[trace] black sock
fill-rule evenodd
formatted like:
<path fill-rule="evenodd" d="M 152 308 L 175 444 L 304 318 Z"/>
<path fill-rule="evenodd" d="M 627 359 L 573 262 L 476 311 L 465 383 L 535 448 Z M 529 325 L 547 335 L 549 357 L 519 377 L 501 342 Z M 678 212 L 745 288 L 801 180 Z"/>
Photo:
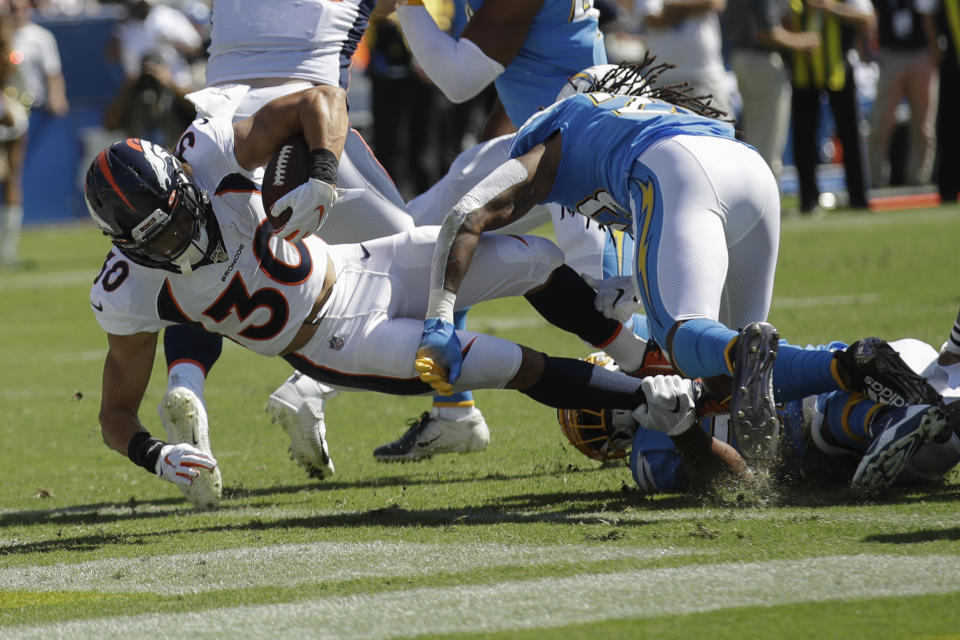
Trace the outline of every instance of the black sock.
<path fill-rule="evenodd" d="M 562 265 L 554 271 L 548 284 L 540 292 L 524 295 L 533 307 L 551 324 L 576 335 L 591 345 L 602 345 L 615 335 L 621 324 L 617 321 L 607 318 L 593 306 L 597 294 L 573 269 L 566 265 Z"/>
<path fill-rule="evenodd" d="M 544 356 L 545 362 L 543 374 L 535 384 L 522 392 L 542 404 L 556 408 L 607 408 L 632 410 L 646 401 L 641 388 L 641 379 L 632 377 L 620 372 L 612 372 L 584 361 L 570 358 L 559 358 Z"/>

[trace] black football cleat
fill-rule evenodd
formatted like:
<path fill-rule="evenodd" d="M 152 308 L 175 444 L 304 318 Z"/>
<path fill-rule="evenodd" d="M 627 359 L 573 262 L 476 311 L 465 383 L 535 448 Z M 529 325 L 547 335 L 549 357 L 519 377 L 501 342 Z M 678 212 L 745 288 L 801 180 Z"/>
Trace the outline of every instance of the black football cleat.
<path fill-rule="evenodd" d="M 900 407 L 923 404 L 935 405 L 942 401 L 941 395 L 921 376 L 912 370 L 886 341 L 874 336 L 857 341 L 842 351 L 837 351 L 834 356 L 837 361 L 839 372 L 845 383 L 849 385 L 848 390 L 862 393 L 875 402 Z"/>
<path fill-rule="evenodd" d="M 410 421 L 408 430 L 397 440 L 377 447 L 374 451 L 374 458 L 380 462 L 404 462 L 428 459 L 436 454 L 447 453 L 469 453 L 481 451 L 486 448 L 490 438 L 489 430 L 481 412 L 474 407 L 459 419 L 453 420 L 440 417 L 426 411 L 418 418 Z"/>
<path fill-rule="evenodd" d="M 741 329 L 734 348 L 733 363 L 734 367 L 730 403 L 731 429 L 740 452 L 746 459 L 769 460 L 776 456 L 779 448 L 781 425 L 775 408 L 773 386 L 773 365 L 777 354 L 779 335 L 772 325 L 762 322 L 754 322 Z"/>

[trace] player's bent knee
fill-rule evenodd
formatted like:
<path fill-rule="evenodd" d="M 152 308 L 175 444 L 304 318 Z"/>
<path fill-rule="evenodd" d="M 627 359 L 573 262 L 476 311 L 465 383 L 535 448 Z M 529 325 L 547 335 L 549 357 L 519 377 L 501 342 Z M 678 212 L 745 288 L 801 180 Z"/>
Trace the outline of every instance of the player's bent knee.
<path fill-rule="evenodd" d="M 510 341 L 483 334 L 468 332 L 457 332 L 466 353 L 465 354 L 460 378 L 455 386 L 456 391 L 487 388 L 498 389 L 504 388 L 517 374 L 521 367 L 522 357 L 521 347 Z"/>
<path fill-rule="evenodd" d="M 530 280 L 542 284 L 546 283 L 553 272 L 563 264 L 564 256 L 562 251 L 550 240 L 537 236 L 523 235 L 505 236 L 502 242 L 497 242 L 497 257 L 504 263 L 515 265 L 527 265 L 530 270 Z"/>

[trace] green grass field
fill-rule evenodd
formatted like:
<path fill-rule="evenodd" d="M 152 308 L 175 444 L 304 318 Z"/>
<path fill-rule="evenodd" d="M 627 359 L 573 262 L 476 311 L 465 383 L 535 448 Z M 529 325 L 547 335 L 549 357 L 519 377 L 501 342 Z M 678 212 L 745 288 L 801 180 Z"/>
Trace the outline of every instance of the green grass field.
<path fill-rule="evenodd" d="M 221 465 L 225 488 L 218 512 L 192 511 L 173 485 L 157 480 L 102 444 L 97 423 L 101 367 L 107 343 L 89 308 L 88 289 L 109 246 L 91 224 L 27 230 L 21 245 L 25 269 L 0 276 L 0 638 L 239 637 L 375 638 L 421 636 L 528 638 L 960 638 L 960 472 L 924 489 L 896 489 L 876 502 L 862 503 L 842 490 L 813 490 L 703 498 L 639 493 L 625 464 L 600 465 L 567 446 L 551 411 L 512 391 L 476 393 L 492 432 L 491 446 L 482 454 L 443 456 L 422 464 L 382 465 L 372 459 L 372 448 L 401 434 L 406 420 L 427 408 L 427 399 L 344 393 L 328 407 L 328 435 L 338 473 L 326 482 L 311 481 L 286 455 L 287 437 L 263 412 L 266 397 L 289 374 L 288 365 L 227 345 L 207 384 L 213 449 Z M 820 220 L 785 219 L 772 321 L 790 341 L 801 344 L 869 336 L 921 338 L 939 348 L 951 328 L 960 300 L 954 273 L 960 227 L 960 206 L 884 214 L 834 213 Z M 523 299 L 480 304 L 471 314 L 471 326 L 559 355 L 582 356 L 588 352 L 576 339 L 542 325 Z M 163 434 L 155 408 L 166 386 L 160 357 L 140 417 L 155 434 Z"/>

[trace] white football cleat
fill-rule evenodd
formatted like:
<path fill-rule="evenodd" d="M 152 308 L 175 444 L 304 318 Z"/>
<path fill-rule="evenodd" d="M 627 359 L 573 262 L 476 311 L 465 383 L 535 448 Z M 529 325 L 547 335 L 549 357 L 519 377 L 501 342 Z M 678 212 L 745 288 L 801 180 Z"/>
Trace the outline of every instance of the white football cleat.
<path fill-rule="evenodd" d="M 187 443 L 196 447 L 204 453 L 213 457 L 209 439 L 207 414 L 202 401 L 194 392 L 184 387 L 174 387 L 165 394 L 158 408 L 161 420 L 166 430 L 167 442 L 172 444 Z M 178 485 L 189 502 L 199 509 L 214 509 L 218 507 L 222 492 L 222 480 L 219 466 L 210 471 L 202 471 L 191 485 Z"/>
<path fill-rule="evenodd" d="M 413 421 L 407 431 L 396 441 L 377 447 L 374 452 L 375 459 L 382 462 L 401 462 L 425 459 L 439 453 L 470 453 L 484 450 L 489 442 L 490 438 L 489 430 L 481 412 L 474 406 L 464 411 L 464 415 L 455 419 L 451 419 L 438 416 L 436 407 L 430 412 L 425 412 L 417 419 Z"/>
<path fill-rule="evenodd" d="M 272 422 L 280 424 L 290 438 L 289 454 L 292 460 L 305 469 L 312 478 L 322 479 L 331 476 L 335 471 L 325 436 L 324 406 L 325 402 L 338 394 L 336 390 L 321 384 L 309 377 L 297 372 L 292 375 L 275 391 L 269 397 L 266 410 L 271 416 Z"/>

